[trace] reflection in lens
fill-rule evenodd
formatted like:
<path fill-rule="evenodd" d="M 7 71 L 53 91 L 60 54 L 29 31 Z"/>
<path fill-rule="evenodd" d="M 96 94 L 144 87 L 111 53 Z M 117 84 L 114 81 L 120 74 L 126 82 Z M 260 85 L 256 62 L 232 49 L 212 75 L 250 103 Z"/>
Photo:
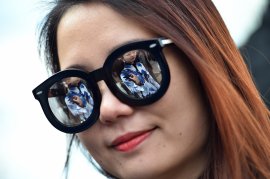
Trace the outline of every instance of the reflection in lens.
<path fill-rule="evenodd" d="M 158 62 L 151 53 L 145 50 L 133 50 L 126 52 L 117 58 L 114 63 L 112 69 L 112 75 L 115 82 L 118 88 L 125 94 L 130 97 L 135 98 L 145 98 L 149 97 L 157 92 L 160 87 L 161 81 L 162 81 L 162 77 L 159 63 Z"/>
<path fill-rule="evenodd" d="M 67 126 L 75 126 L 79 125 L 87 120 L 91 116 L 93 108 L 94 103 L 92 94 L 90 89 L 87 88 L 87 84 L 84 80 L 77 77 L 69 77 L 62 80 L 56 83 L 50 88 L 48 96 L 49 105 L 53 113 L 59 122 Z"/>

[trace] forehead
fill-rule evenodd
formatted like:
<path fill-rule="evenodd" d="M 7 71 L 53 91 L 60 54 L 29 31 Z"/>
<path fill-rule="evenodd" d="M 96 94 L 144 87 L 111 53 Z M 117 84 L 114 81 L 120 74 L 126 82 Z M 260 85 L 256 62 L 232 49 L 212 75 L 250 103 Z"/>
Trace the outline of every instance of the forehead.
<path fill-rule="evenodd" d="M 86 70 L 90 68 L 97 68 L 101 67 L 109 53 L 113 49 L 130 41 L 152 38 L 155 35 L 129 17 L 125 17 L 105 5 L 89 3 L 88 4 L 78 5 L 71 8 L 67 12 L 62 18 L 59 24 L 57 32 L 57 46 L 61 69 L 65 69 L 73 65 L 85 66 Z"/>

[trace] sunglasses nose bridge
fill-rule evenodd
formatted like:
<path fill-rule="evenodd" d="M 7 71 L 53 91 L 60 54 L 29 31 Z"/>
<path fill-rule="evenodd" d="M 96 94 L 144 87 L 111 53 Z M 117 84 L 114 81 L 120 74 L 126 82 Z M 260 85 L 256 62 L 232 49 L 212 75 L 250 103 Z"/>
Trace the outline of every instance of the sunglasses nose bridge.
<path fill-rule="evenodd" d="M 96 83 L 102 80 L 105 80 L 105 70 L 104 72 L 103 68 L 98 68 L 100 69 L 97 69 L 93 71 L 88 74 L 89 77 L 93 78 L 93 79 Z"/>

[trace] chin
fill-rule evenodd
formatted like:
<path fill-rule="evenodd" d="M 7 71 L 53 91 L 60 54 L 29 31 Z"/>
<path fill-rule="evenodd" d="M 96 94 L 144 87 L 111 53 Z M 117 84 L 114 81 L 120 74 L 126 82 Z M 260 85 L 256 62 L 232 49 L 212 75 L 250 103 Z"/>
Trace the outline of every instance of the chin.
<path fill-rule="evenodd" d="M 161 170 L 160 167 L 155 165 L 156 162 L 154 162 L 151 160 L 152 162 L 150 163 L 146 162 L 145 164 L 143 161 L 138 161 L 138 164 L 135 166 L 131 164 L 125 163 L 121 163 L 122 166 L 116 170 L 115 170 L 114 174 L 112 171 L 112 176 L 113 174 L 116 178 L 123 179 L 156 179 L 161 178 L 158 176 L 161 176 L 164 171 Z"/>
<path fill-rule="evenodd" d="M 138 169 L 136 171 L 134 170 L 131 172 L 123 171 L 125 172 L 120 174 L 122 175 L 116 175 L 115 177 L 119 178 L 120 179 L 149 179 L 153 178 L 157 179 L 157 177 L 153 175 L 153 173 L 148 171 L 146 172 L 142 171 L 142 168 Z"/>

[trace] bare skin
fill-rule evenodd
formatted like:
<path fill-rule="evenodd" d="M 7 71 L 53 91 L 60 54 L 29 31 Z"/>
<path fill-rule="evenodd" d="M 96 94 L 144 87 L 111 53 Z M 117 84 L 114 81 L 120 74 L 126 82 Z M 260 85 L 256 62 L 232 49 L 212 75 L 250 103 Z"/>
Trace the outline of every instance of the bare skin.
<path fill-rule="evenodd" d="M 105 170 L 118 178 L 125 179 L 166 179 L 170 178 L 181 179 L 194 179 L 201 175 L 207 165 L 208 157 L 206 149 L 206 145 L 208 140 L 209 116 L 206 103 L 204 99 L 202 91 L 197 78 L 193 70 L 183 57 L 178 52 L 176 47 L 172 46 L 164 48 L 164 53 L 169 65 L 171 76 L 171 82 L 168 91 L 160 100 L 153 104 L 142 107 L 132 107 L 119 101 L 110 91 L 103 81 L 99 83 L 102 95 L 102 101 L 100 111 L 100 119 L 96 124 L 87 130 L 78 134 L 79 139 L 94 158 Z M 60 61 L 61 69 L 65 69 L 75 65 L 81 66 L 83 70 L 91 71 L 101 67 L 110 51 L 115 48 L 130 41 L 155 38 L 155 34 L 149 31 L 136 22 L 120 15 L 118 13 L 103 5 L 90 3 L 90 4 L 76 6 L 68 11 L 61 20 L 59 26 L 57 35 L 58 51 Z M 123 145 L 117 143 L 118 138 L 124 137 L 140 133 L 140 136 L 135 139 L 133 137 L 132 142 L 141 141 L 133 147 L 127 148 L 131 144 L 125 141 Z"/>
<path fill-rule="evenodd" d="M 137 55 L 137 51 L 135 50 L 131 51 L 130 51 L 124 54 L 123 57 L 124 62 L 131 63 L 132 64 L 135 60 Z"/>
<path fill-rule="evenodd" d="M 78 106 L 83 107 L 84 107 L 83 104 L 83 103 L 79 96 L 73 96 L 72 101 L 78 105 Z"/>
<path fill-rule="evenodd" d="M 137 84 L 137 85 L 141 85 L 140 82 L 140 81 L 136 75 L 131 74 L 129 78 Z"/>

